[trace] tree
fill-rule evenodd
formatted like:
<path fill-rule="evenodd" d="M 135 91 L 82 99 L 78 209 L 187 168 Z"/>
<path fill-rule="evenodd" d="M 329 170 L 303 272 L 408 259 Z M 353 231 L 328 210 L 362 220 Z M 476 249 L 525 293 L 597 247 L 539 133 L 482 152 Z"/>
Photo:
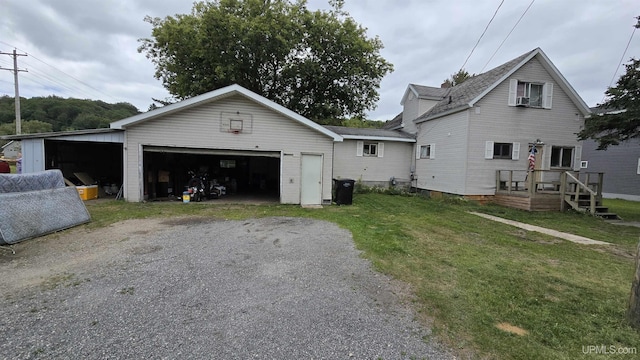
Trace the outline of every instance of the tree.
<path fill-rule="evenodd" d="M 612 145 L 616 145 L 627 140 L 640 137 L 640 60 L 631 58 L 630 63 L 625 65 L 626 69 L 626 73 L 619 78 L 615 87 L 609 87 L 605 92 L 607 99 L 603 104 L 597 105 L 605 111 L 603 114 L 593 115 L 585 121 L 585 128 L 578 133 L 579 140 L 593 139 L 597 141 L 599 150 L 603 150 Z"/>
<path fill-rule="evenodd" d="M 451 75 L 449 79 L 444 80 L 444 83 L 448 85 L 450 87 L 458 85 L 462 83 L 474 75 L 470 75 L 466 70 L 462 69 L 459 70 L 459 71 Z"/>
<path fill-rule="evenodd" d="M 392 70 L 392 65 L 380 56 L 379 51 L 384 47 L 378 38 L 368 38 L 365 29 L 342 10 L 343 0 L 330 1 L 332 11 L 309 11 L 305 0 L 219 0 L 195 3 L 190 14 L 144 19 L 152 25 L 152 38 L 142 39 L 138 51 L 144 53 L 156 66 L 156 76 L 176 99 L 181 100 L 236 83 L 315 121 L 364 115 L 365 111 L 373 109 L 379 97 L 378 90 L 382 77 Z"/>

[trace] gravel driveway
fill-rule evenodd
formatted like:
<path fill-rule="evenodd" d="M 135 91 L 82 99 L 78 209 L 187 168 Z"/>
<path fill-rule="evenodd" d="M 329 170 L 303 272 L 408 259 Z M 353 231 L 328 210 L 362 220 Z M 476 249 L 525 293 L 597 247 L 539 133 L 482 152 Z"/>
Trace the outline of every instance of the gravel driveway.
<path fill-rule="evenodd" d="M 371 270 L 369 262 L 360 257 L 349 232 L 327 222 L 294 218 L 270 218 L 241 221 L 220 221 L 198 218 L 178 218 L 128 221 L 90 232 L 83 227 L 24 242 L 16 246 L 16 256 L 0 250 L 0 339 L 0 358 L 13 359 L 19 358 L 120 359 L 124 358 L 281 359 L 391 359 L 453 358 L 447 352 L 430 341 L 428 330 L 416 321 L 408 305 L 408 291 L 400 284 Z"/>

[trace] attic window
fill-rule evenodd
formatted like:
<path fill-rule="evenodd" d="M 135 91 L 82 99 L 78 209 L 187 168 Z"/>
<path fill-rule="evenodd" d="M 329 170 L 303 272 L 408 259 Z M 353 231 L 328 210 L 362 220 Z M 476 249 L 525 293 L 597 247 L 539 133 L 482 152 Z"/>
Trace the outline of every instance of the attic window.
<path fill-rule="evenodd" d="M 509 84 L 509 90 L 508 105 L 516 107 L 552 109 L 553 86 L 553 83 L 545 82 L 547 83 L 539 82 L 520 81 L 517 79 L 510 79 Z"/>
<path fill-rule="evenodd" d="M 543 84 L 532 83 L 524 82 L 518 82 L 516 96 L 519 98 L 528 98 L 528 106 L 533 107 L 542 107 L 543 89 Z"/>

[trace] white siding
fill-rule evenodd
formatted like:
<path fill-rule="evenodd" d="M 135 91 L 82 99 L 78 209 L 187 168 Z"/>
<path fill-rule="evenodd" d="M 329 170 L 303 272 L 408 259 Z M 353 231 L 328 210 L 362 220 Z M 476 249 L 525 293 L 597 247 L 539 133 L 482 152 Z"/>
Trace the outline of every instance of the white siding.
<path fill-rule="evenodd" d="M 241 96 L 233 96 L 132 126 L 126 130 L 125 149 L 125 196 L 128 201 L 140 201 L 142 188 L 139 167 L 140 161 L 140 145 L 185 147 L 191 148 L 239 150 L 252 151 L 275 151 L 283 153 L 281 171 L 281 203 L 300 203 L 300 187 L 301 153 L 324 154 L 323 169 L 323 181 L 322 198 L 326 200 L 331 199 L 333 146 L 333 140 L 321 133 Z M 220 130 L 221 112 L 251 114 L 253 122 L 251 133 L 231 134 Z"/>
<path fill-rule="evenodd" d="M 413 150 L 414 143 L 385 141 L 380 143 L 384 143 L 384 157 L 378 157 L 358 156 L 358 145 L 362 141 L 352 140 L 346 140 L 341 143 L 335 143 L 334 150 L 334 178 L 345 178 L 357 180 L 370 184 L 377 183 L 388 183 L 391 177 L 408 181 L 411 167 Z M 383 148 L 379 146 L 379 151 Z"/>
<path fill-rule="evenodd" d="M 44 139 L 40 138 L 41 139 L 25 139 L 21 140 L 22 144 L 22 153 L 23 157 L 22 164 L 22 173 L 30 173 L 37 172 L 45 170 L 44 149 Z"/>
<path fill-rule="evenodd" d="M 416 159 L 417 188 L 457 194 L 464 194 L 465 181 L 468 132 L 468 112 L 466 110 L 443 118 L 427 121 L 420 124 L 417 139 L 417 147 L 430 144 L 438 154 L 432 159 Z"/>
<path fill-rule="evenodd" d="M 407 99 L 404 104 L 402 118 L 403 116 L 404 131 L 413 134 L 417 132 L 416 124 L 413 121 L 421 115 L 425 113 L 438 103 L 438 101 L 422 99 L 419 99 L 413 96 L 411 100 Z"/>
<path fill-rule="evenodd" d="M 464 195 L 493 195 L 495 190 L 495 170 L 526 170 L 528 166 L 527 158 L 528 144 L 538 139 L 545 143 L 543 154 L 543 168 L 548 169 L 550 164 L 551 146 L 563 146 L 574 147 L 580 145 L 575 135 L 585 122 L 578 109 L 537 59 L 534 58 L 477 103 L 481 111 L 469 111 L 470 120 L 467 173 Z M 510 79 L 533 82 L 554 84 L 551 109 L 508 106 Z M 485 147 L 487 141 L 521 144 L 519 160 L 505 159 L 485 159 Z"/>

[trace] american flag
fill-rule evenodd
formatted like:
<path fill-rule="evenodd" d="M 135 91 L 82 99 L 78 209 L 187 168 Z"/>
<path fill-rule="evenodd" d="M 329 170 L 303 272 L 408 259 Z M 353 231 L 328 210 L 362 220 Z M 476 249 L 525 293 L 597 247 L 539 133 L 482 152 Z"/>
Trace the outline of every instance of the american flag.
<path fill-rule="evenodd" d="M 533 171 L 535 168 L 535 155 L 537 151 L 535 146 L 532 146 L 528 157 L 528 167 L 529 171 Z"/>

